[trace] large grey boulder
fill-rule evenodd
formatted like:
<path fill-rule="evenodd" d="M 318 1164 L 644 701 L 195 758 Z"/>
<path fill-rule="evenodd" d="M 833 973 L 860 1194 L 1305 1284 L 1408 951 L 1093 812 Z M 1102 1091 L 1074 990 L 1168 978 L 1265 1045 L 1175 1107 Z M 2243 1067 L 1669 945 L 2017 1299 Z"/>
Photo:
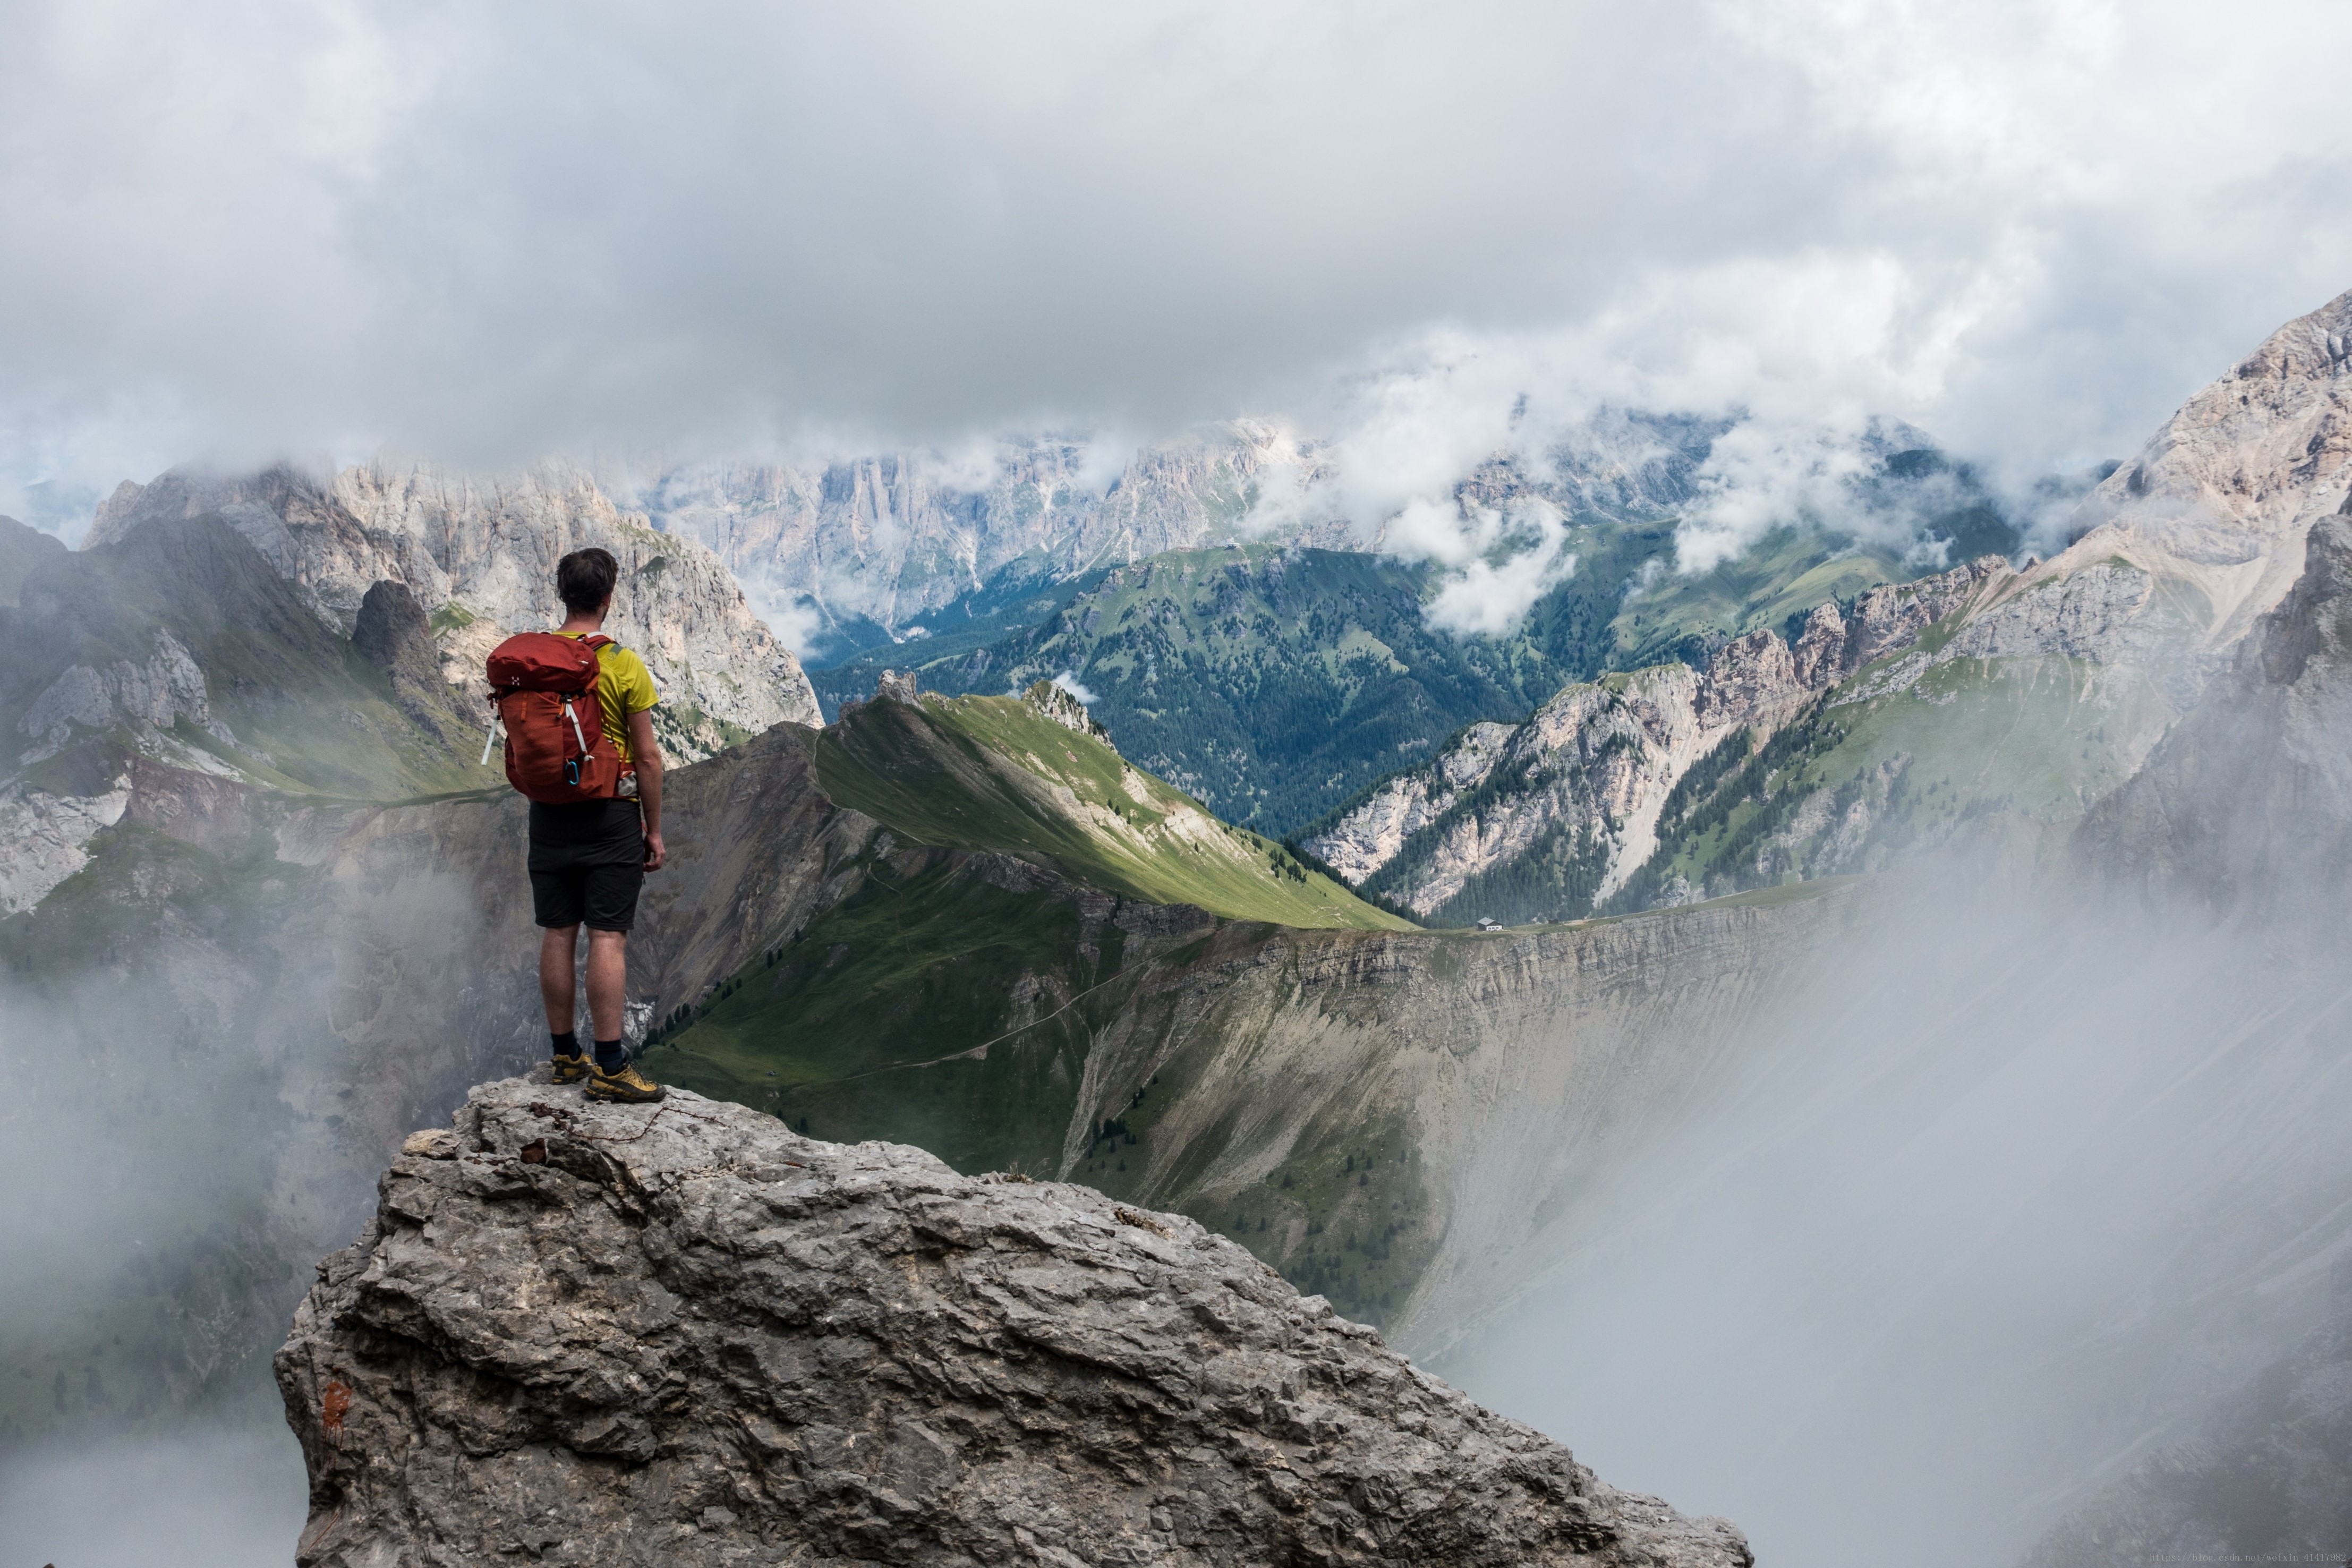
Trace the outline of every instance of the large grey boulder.
<path fill-rule="evenodd" d="M 1752 1561 L 1738 1531 L 1608 1487 L 1541 1433 L 1485 1411 L 1190 1219 L 1124 1208 L 1089 1189 L 1003 1176 L 966 1177 L 909 1147 L 815 1142 L 752 1110 L 677 1091 L 660 1107 L 606 1107 L 543 1083 L 509 1080 L 478 1088 L 449 1130 L 414 1134 L 382 1182 L 380 1209 L 357 1243 L 324 1261 L 276 1368 L 311 1475 L 312 1511 L 298 1561 L 349 1568 L 517 1561 L 613 1564 L 763 1563 L 834 1557 L 884 1563 L 1376 1563 L 1746 1565 Z"/>

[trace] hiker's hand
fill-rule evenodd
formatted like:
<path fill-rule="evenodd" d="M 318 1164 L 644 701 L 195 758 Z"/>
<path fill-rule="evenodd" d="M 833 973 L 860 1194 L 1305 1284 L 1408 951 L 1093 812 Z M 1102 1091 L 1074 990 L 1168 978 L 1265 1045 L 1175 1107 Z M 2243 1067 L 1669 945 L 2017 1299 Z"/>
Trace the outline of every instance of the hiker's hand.
<path fill-rule="evenodd" d="M 644 869 L 649 872 L 660 870 L 665 863 L 666 850 L 662 835 L 657 831 L 646 833 L 644 839 L 645 847 Z"/>

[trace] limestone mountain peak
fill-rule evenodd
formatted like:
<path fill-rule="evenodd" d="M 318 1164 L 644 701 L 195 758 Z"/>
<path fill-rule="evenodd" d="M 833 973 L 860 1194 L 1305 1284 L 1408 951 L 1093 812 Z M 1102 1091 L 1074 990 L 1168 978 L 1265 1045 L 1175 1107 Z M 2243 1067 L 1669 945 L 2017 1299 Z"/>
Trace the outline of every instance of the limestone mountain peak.
<path fill-rule="evenodd" d="M 2084 567 L 2118 557 L 2149 573 L 2191 584 L 2210 605 L 2202 637 L 2208 647 L 2231 647 L 2251 628 L 2254 618 L 2278 603 L 2301 571 L 2304 539 L 2314 522 L 2344 502 L 2352 472 L 2352 290 L 2280 327 L 2235 367 L 2184 402 L 2134 459 L 2119 468 L 2080 504 L 2072 523 L 2073 545 L 2030 576 L 2037 581 L 2067 576 Z"/>

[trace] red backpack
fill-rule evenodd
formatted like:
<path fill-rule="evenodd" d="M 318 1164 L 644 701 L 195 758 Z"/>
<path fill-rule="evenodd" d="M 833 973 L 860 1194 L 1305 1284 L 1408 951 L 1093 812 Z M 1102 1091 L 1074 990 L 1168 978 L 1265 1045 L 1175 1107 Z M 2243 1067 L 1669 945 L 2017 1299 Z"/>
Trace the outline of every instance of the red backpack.
<path fill-rule="evenodd" d="M 576 638 L 540 631 L 511 636 L 494 648 L 486 664 L 491 700 L 498 709 L 491 732 L 504 723 L 506 773 L 514 788 L 536 802 L 562 803 L 617 797 L 625 766 L 604 733 L 598 683 L 598 649 L 614 640 L 600 634 Z M 486 742 L 483 761 L 487 766 L 490 742 Z"/>

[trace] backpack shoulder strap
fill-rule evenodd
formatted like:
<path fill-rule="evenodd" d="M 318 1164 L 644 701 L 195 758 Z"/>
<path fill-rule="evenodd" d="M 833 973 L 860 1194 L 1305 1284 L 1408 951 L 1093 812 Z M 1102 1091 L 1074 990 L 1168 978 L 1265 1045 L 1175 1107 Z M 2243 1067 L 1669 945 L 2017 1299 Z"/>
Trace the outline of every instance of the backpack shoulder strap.
<path fill-rule="evenodd" d="M 579 639 L 584 646 L 600 653 L 602 649 L 607 647 L 619 647 L 616 640 L 601 633 L 586 634 Z"/>

